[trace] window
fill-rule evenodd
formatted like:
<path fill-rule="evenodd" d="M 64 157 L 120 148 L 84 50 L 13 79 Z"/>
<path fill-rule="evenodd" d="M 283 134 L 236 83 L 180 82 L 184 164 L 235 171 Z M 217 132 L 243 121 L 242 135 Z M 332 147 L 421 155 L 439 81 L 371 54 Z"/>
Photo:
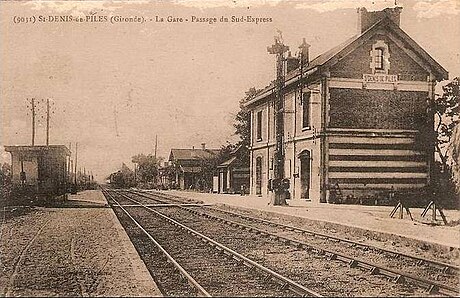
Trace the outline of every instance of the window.
<path fill-rule="evenodd" d="M 310 101 L 311 93 L 304 93 L 302 99 L 302 128 L 309 128 L 310 126 Z"/>
<path fill-rule="evenodd" d="M 370 67 L 372 71 L 372 74 L 379 73 L 383 73 L 388 74 L 390 67 L 390 53 L 388 44 L 383 40 L 376 40 L 372 46 L 372 50 L 370 52 L 370 59 L 371 57 Z"/>
<path fill-rule="evenodd" d="M 375 69 L 378 70 L 384 70 L 384 49 L 380 48 L 376 48 L 375 51 L 375 61 L 374 59 L 375 65 Z"/>
<path fill-rule="evenodd" d="M 258 111 L 257 113 L 257 117 L 256 121 L 257 125 L 256 136 L 257 141 L 263 140 L 262 139 L 262 111 Z"/>

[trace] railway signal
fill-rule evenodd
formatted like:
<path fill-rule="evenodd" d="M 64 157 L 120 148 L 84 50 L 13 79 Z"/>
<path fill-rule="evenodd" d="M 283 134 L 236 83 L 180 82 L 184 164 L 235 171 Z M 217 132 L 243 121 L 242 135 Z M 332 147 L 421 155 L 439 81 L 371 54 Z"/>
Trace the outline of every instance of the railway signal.
<path fill-rule="evenodd" d="M 271 201 L 273 205 L 287 205 L 286 200 L 288 194 L 289 184 L 289 180 L 284 179 L 284 165 L 285 161 L 284 144 L 284 97 L 283 90 L 285 82 L 285 53 L 289 50 L 288 46 L 284 45 L 281 32 L 278 31 L 279 35 L 274 37 L 275 43 L 271 46 L 267 48 L 268 53 L 276 55 L 276 73 L 275 88 L 274 111 L 275 121 L 276 125 L 275 129 L 276 135 L 276 142 L 274 164 L 274 178 L 269 183 L 269 188 L 272 192 L 272 197 Z"/>

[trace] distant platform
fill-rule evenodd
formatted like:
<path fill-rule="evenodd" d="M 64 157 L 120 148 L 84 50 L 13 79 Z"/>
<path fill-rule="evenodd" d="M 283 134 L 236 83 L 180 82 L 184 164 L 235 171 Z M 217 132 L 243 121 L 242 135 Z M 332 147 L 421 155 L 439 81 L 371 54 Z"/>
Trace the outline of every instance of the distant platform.
<path fill-rule="evenodd" d="M 3 273 L 0 277 L 0 292 L 8 296 L 120 296 L 124 297 L 141 296 L 163 296 L 111 208 L 84 208 L 90 206 L 104 206 L 108 203 L 100 190 L 89 190 L 70 196 L 64 208 L 34 208 L 20 216 L 9 218 L 2 226 L 2 235 L 1 239 Z"/>

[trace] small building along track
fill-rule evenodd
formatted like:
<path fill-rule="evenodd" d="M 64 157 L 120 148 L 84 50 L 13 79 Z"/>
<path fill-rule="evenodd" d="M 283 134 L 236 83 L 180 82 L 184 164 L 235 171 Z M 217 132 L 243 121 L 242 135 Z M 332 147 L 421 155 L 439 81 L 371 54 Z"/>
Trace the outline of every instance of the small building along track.
<path fill-rule="evenodd" d="M 153 194 L 135 191 L 116 192 L 120 205 L 129 206 L 120 208 L 133 208 L 131 213 L 140 212 L 134 209 L 157 213 L 167 216 L 177 222 L 181 222 L 201 233 L 212 237 L 230 249 L 245 255 L 284 276 L 307 289 L 309 295 L 321 294 L 327 296 L 369 295 L 373 296 L 390 295 L 439 295 L 458 296 L 458 267 L 452 265 L 388 251 L 322 233 L 313 232 L 304 229 L 217 208 L 175 198 L 158 193 Z M 231 295 L 266 295 L 254 293 L 249 294 L 241 292 L 223 293 L 218 291 L 212 295 L 224 296 Z M 306 295 L 297 289 L 296 295 Z M 285 281 L 283 288 L 287 288 Z"/>

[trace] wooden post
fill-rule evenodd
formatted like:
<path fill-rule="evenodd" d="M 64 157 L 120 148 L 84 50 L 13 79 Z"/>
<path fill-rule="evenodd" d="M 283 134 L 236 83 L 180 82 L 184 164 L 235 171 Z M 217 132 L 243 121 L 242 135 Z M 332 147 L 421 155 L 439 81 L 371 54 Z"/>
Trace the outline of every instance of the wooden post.
<path fill-rule="evenodd" d="M 32 146 L 34 146 L 35 142 L 35 98 L 32 98 L 31 101 L 32 120 Z"/>
<path fill-rule="evenodd" d="M 49 131 L 50 115 L 50 105 L 49 98 L 47 98 L 47 110 L 46 127 L 46 146 L 49 146 Z"/>

